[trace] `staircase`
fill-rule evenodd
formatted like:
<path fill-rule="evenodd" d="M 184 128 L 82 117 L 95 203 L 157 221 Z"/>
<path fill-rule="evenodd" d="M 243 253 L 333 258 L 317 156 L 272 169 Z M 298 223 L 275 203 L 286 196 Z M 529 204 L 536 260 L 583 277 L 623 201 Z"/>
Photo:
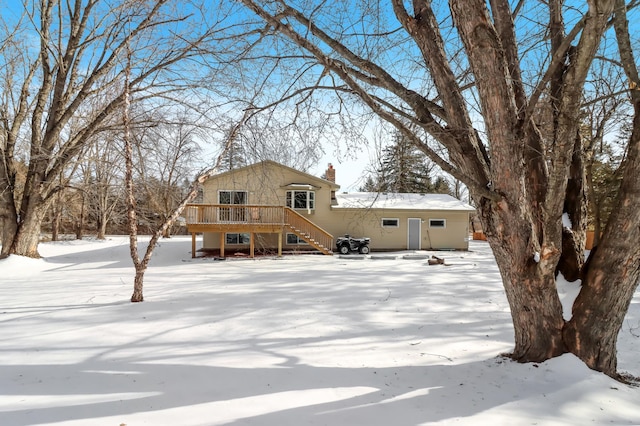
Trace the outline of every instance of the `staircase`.
<path fill-rule="evenodd" d="M 295 234 L 300 238 L 304 240 L 311 246 L 326 255 L 332 255 L 333 240 L 333 236 L 303 216 L 288 207 L 284 211 L 284 222 L 290 231 Z"/>

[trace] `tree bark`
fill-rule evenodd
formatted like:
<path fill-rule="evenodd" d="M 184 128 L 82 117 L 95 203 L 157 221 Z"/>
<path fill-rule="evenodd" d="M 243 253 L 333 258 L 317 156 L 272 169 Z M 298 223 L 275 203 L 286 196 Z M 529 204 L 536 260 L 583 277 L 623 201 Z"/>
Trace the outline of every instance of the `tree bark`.
<path fill-rule="evenodd" d="M 12 251 L 12 250 L 18 230 L 18 221 L 13 199 L 12 198 L 12 191 L 0 191 L 0 229 L 2 230 L 1 241 L 2 245 L 0 253 L 0 258 L 7 257 Z"/>
<path fill-rule="evenodd" d="M 546 265 L 552 264 L 551 257 L 558 254 L 549 251 L 541 253 L 536 251 L 536 244 L 531 240 L 532 235 L 530 222 L 522 219 L 523 213 L 518 206 L 510 206 L 503 201 L 498 203 L 484 202 L 479 209 L 487 239 L 491 246 L 503 279 L 503 284 L 510 306 L 514 330 L 515 345 L 511 357 L 520 362 L 540 362 L 566 352 L 562 334 L 564 323 L 561 304 L 558 296 L 553 269 Z"/>
<path fill-rule="evenodd" d="M 41 226 L 46 210 L 46 206 L 42 205 L 38 205 L 37 207 L 31 206 L 22 219 L 18 226 L 8 253 L 20 255 L 33 258 L 41 258 L 37 248 L 40 240 Z"/>
<path fill-rule="evenodd" d="M 136 271 L 134 279 L 134 289 L 133 293 L 131 297 L 131 302 L 144 302 L 143 289 L 143 285 L 144 273 L 145 271 L 136 266 Z"/>
<path fill-rule="evenodd" d="M 56 206 L 54 209 L 51 223 L 51 227 L 52 233 L 51 240 L 54 241 L 58 241 L 59 239 L 60 226 L 61 218 L 61 210 Z"/>
<path fill-rule="evenodd" d="M 85 202 L 86 196 L 84 192 L 85 191 L 81 191 L 81 197 L 80 214 L 77 221 L 76 228 L 76 239 L 80 241 L 83 237 L 84 228 L 85 206 Z"/>
<path fill-rule="evenodd" d="M 568 281 L 573 282 L 581 278 L 584 261 L 584 255 L 587 225 L 587 181 L 582 140 L 578 132 L 576 137 L 569 174 L 563 211 L 568 217 L 572 227 L 563 226 L 562 239 L 562 252 L 557 269 Z"/>
<path fill-rule="evenodd" d="M 135 193 L 133 175 L 133 149 L 130 120 L 131 86 L 130 87 L 131 64 L 131 53 L 130 46 L 127 44 L 127 63 L 125 69 L 125 76 L 123 98 L 123 133 L 125 165 L 125 175 L 126 197 L 129 238 L 130 255 L 136 272 L 134 279 L 134 290 L 130 300 L 135 303 L 144 301 L 143 292 L 143 279 L 147 263 L 140 261 L 137 244 L 138 230 Z"/>
<path fill-rule="evenodd" d="M 616 350 L 617 337 L 634 293 L 638 286 L 640 278 L 640 191 L 640 181 L 637 176 L 637 172 L 640 168 L 640 92 L 635 95 L 633 128 L 629 143 L 626 157 L 622 165 L 623 174 L 620 192 L 616 205 L 611 214 L 597 250 L 591 254 L 580 292 L 573 306 L 572 317 L 567 326 L 564 335 L 569 349 L 590 367 L 614 377 L 618 378 Z"/>
<path fill-rule="evenodd" d="M 96 238 L 102 240 L 106 238 L 106 231 L 107 221 L 105 217 L 101 216 L 100 215 L 97 225 L 97 233 Z"/>
<path fill-rule="evenodd" d="M 167 239 L 171 238 L 171 236 L 172 226 L 169 226 L 165 228 L 163 234 L 162 232 L 162 237 Z M 162 215 L 163 219 L 162 223 L 165 223 L 169 218 L 168 216 Z M 169 211 L 168 207 L 167 207 L 165 211 Z"/>

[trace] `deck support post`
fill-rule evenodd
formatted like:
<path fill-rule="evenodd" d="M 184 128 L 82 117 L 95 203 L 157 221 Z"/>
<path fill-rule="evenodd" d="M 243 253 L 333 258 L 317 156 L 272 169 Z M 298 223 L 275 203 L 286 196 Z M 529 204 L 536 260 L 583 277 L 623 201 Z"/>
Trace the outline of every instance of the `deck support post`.
<path fill-rule="evenodd" d="M 280 233 L 278 233 L 278 257 L 282 257 L 282 240 L 283 232 L 282 229 Z"/>
<path fill-rule="evenodd" d="M 254 258 L 254 252 L 255 248 L 254 237 L 255 234 L 252 232 L 250 232 L 250 257 L 253 258 Z"/>
<path fill-rule="evenodd" d="M 196 256 L 196 233 L 192 232 L 191 234 L 192 238 L 192 244 L 191 252 L 192 256 L 190 257 L 195 258 Z"/>
<path fill-rule="evenodd" d="M 225 234 L 226 233 L 222 232 L 220 234 L 220 257 L 224 258 L 225 256 Z"/>

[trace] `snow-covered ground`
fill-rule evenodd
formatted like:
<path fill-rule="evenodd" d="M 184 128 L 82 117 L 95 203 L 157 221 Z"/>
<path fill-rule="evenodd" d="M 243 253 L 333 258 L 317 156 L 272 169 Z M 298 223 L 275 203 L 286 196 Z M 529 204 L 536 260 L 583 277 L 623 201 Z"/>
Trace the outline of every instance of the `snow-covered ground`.
<path fill-rule="evenodd" d="M 0 263 L 0 425 L 174 425 L 355 425 L 406 426 L 432 424 L 481 425 L 543 425 L 640 424 L 640 389 L 627 386 L 588 369 L 570 354 L 539 364 L 517 364 L 498 356 L 512 348 L 513 332 L 507 304 L 493 256 L 485 242 L 472 242 L 470 252 L 443 252 L 448 265 L 428 266 L 425 259 L 363 259 L 308 255 L 220 261 L 190 258 L 190 238 L 176 237 L 160 243 L 145 277 L 145 303 L 128 303 L 132 290 L 133 272 L 126 237 L 112 237 L 105 241 L 77 241 L 40 244 L 41 261 L 13 256 Z M 640 297 L 634 299 L 619 338 L 619 368 L 632 374 L 640 375 Z M 576 290 L 569 285 L 560 292 L 569 299 Z"/>

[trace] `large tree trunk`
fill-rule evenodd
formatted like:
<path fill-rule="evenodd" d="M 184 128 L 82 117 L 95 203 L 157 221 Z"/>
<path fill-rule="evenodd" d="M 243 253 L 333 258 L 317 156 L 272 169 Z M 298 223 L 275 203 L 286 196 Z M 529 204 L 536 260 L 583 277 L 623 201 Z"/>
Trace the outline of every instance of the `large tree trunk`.
<path fill-rule="evenodd" d="M 14 236 L 9 250 L 9 254 L 13 254 L 35 258 L 40 258 L 38 250 L 38 246 L 40 239 L 41 226 L 46 209 L 43 205 L 36 207 L 31 207 L 28 212 L 24 217 L 22 221 L 17 227 L 17 231 Z"/>
<path fill-rule="evenodd" d="M 54 241 L 58 241 L 59 239 L 60 228 L 61 218 L 62 213 L 60 208 L 57 205 L 53 210 L 53 214 L 51 222 L 51 229 L 52 235 L 51 240 Z"/>
<path fill-rule="evenodd" d="M 582 261 L 581 249 L 584 224 L 584 198 L 581 141 L 577 138 L 580 106 L 586 76 L 613 7 L 613 2 L 606 0 L 590 3 L 583 33 L 589 35 L 581 37 L 576 48 L 570 48 L 564 37 L 561 13 L 562 1 L 550 1 L 550 27 L 552 42 L 556 68 L 549 73 L 553 113 L 553 128 L 547 144 L 539 143 L 539 136 L 528 122 L 533 117 L 521 115 L 523 110 L 532 111 L 533 106 L 524 104 L 516 111 L 519 76 L 509 72 L 508 62 L 517 60 L 517 55 L 511 50 L 501 48 L 501 43 L 508 43 L 513 23 L 508 13 L 498 13 L 510 10 L 508 2 L 501 0 L 492 1 L 495 29 L 489 19 L 485 1 L 470 0 L 465 2 L 450 2 L 454 23 L 462 37 L 475 78 L 488 138 L 491 142 L 492 188 L 504 198 L 497 202 L 482 201 L 476 194 L 488 239 L 494 251 L 512 313 L 515 335 L 514 359 L 521 361 L 542 361 L 577 348 L 565 342 L 565 323 L 555 281 L 555 273 L 563 253 L 561 216 L 565 211 L 575 223 L 568 235 L 576 238 L 565 245 L 564 259 L 572 259 L 572 267 L 566 269 L 568 275 L 577 278 Z M 542 148 L 546 148 L 549 157 L 542 161 Z M 615 347 L 606 349 L 609 355 L 615 358 Z M 537 154 L 539 164 L 530 160 L 532 154 Z M 609 333 L 616 326 L 603 325 Z M 577 331 L 590 333 L 578 325 Z M 528 102 L 535 104 L 535 97 Z"/>
<path fill-rule="evenodd" d="M 565 330 L 565 339 L 570 350 L 584 361 L 589 367 L 603 372 L 613 377 L 617 377 L 616 342 L 627 310 L 640 279 L 640 210 L 640 181 L 635 172 L 640 169 L 640 98 L 636 103 L 632 133 L 626 157 L 622 166 L 623 176 L 618 199 L 609 219 L 603 236 L 597 249 L 592 254 L 593 258 L 589 259 L 581 290 L 573 306 L 572 317 Z"/>
<path fill-rule="evenodd" d="M 506 202 L 493 203 L 487 202 L 479 208 L 487 240 L 491 246 L 501 273 L 505 290 L 511 311 L 515 337 L 515 346 L 511 357 L 520 362 L 540 362 L 566 352 L 562 334 L 564 323 L 561 304 L 557 292 L 553 264 L 553 257 L 557 257 L 559 253 L 547 252 L 539 253 L 532 238 L 531 223 L 517 206 L 507 206 Z"/>
<path fill-rule="evenodd" d="M 2 246 L 0 253 L 0 258 L 7 257 L 11 252 L 16 235 L 18 231 L 17 220 L 17 216 L 14 209 L 13 200 L 11 200 L 11 204 L 7 204 L 7 195 L 11 198 L 11 192 L 9 191 L 4 191 L 3 199 L 0 199 L 0 229 L 2 230 L 1 241 Z"/>
<path fill-rule="evenodd" d="M 635 238 L 634 242 L 628 239 L 626 243 L 619 239 L 615 241 L 605 235 L 601 244 L 595 252 L 584 277 L 581 290 L 573 306 L 572 317 L 568 323 L 564 334 L 569 350 L 580 358 L 591 368 L 617 378 L 617 368 L 616 345 L 619 332 L 640 277 L 640 250 L 636 247 L 639 236 L 638 225 L 615 230 L 610 232 L 630 232 Z"/>
<path fill-rule="evenodd" d="M 106 214 L 99 213 L 98 217 L 97 230 L 97 236 L 96 238 L 101 240 L 105 239 L 106 235 L 106 231 L 107 221 Z"/>
<path fill-rule="evenodd" d="M 554 176 L 548 177 L 545 163 L 539 154 L 542 150 L 541 135 L 529 117 L 522 116 L 525 105 L 519 82 L 520 76 L 512 62 L 517 60 L 517 48 L 509 43 L 505 49 L 502 43 L 513 36 L 513 20 L 506 12 L 510 9 L 508 3 L 503 1 L 492 2 L 495 28 L 484 0 L 473 0 L 464 2 L 450 2 L 454 24 L 459 31 L 469 57 L 480 99 L 488 138 L 491 142 L 491 186 L 500 199 L 490 200 L 477 193 L 474 195 L 488 240 L 493 250 L 503 281 L 513 320 L 515 345 L 512 357 L 521 362 L 543 361 L 566 352 L 562 334 L 564 320 L 555 282 L 555 270 L 561 254 L 561 226 L 560 219 L 562 204 L 553 194 L 565 192 L 567 169 L 559 162 Z M 573 146 L 572 139 L 569 146 L 561 145 L 557 149 L 570 150 Z"/>
<path fill-rule="evenodd" d="M 78 218 L 77 221 L 75 230 L 76 234 L 76 239 L 80 241 L 83 237 L 84 227 L 85 205 L 85 195 L 83 190 L 81 193 L 81 198 L 80 213 Z"/>
<path fill-rule="evenodd" d="M 25 183 L 18 215 L 16 216 L 17 224 L 17 232 L 14 234 L 12 244 L 9 250 L 9 254 L 13 254 L 35 258 L 39 258 L 38 246 L 42 224 L 46 214 L 52 204 L 52 198 L 46 196 L 47 185 L 43 182 L 47 165 L 45 161 L 39 160 L 33 162 L 30 166 Z"/>
<path fill-rule="evenodd" d="M 595 258 L 589 262 L 589 267 L 583 281 L 581 290 L 573 306 L 572 315 L 564 333 L 564 338 L 569 350 L 581 359 L 591 368 L 617 378 L 617 353 L 616 348 L 617 338 L 640 275 L 638 271 L 640 256 L 636 244 L 606 244 L 611 240 L 605 237 L 595 254 Z M 629 259 L 629 251 L 634 251 L 636 255 Z"/>
<path fill-rule="evenodd" d="M 0 192 L 0 215 L 1 245 L 0 258 L 4 258 L 11 254 L 12 247 L 18 230 L 18 217 L 15 204 L 13 188 L 15 184 L 15 176 L 9 176 L 13 173 L 5 159 L 0 166 L 0 188 L 4 188 Z"/>
<path fill-rule="evenodd" d="M 17 228 L 15 225 L 15 221 L 10 220 L 3 216 L 0 216 L 0 229 L 2 232 L 0 244 L 1 244 L 0 251 L 0 259 L 7 257 L 10 253 L 10 248 L 13 240 L 13 236 L 17 230 Z"/>
<path fill-rule="evenodd" d="M 130 300 L 135 303 L 144 301 L 143 292 L 143 283 L 144 275 L 146 268 L 146 266 L 143 268 L 136 264 L 136 271 L 134 279 L 134 290 Z"/>

